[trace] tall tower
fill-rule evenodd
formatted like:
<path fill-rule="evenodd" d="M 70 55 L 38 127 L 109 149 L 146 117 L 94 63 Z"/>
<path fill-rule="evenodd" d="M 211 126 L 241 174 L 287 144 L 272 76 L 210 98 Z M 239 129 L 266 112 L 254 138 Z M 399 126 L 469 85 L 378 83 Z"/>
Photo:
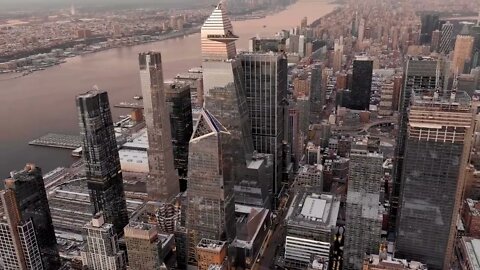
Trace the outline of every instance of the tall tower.
<path fill-rule="evenodd" d="M 458 35 L 456 39 L 454 50 L 453 58 L 451 68 L 451 72 L 461 74 L 465 71 L 465 64 L 471 61 L 474 44 L 474 37 L 462 35 Z"/>
<path fill-rule="evenodd" d="M 101 211 L 103 211 L 106 222 L 113 224 L 116 234 L 123 234 L 123 229 L 128 223 L 128 215 L 125 198 L 123 185 L 123 181 L 117 145 L 109 103 L 107 92 L 94 90 L 81 95 L 77 96 L 76 101 L 78 111 L 80 126 L 80 132 L 82 139 L 83 157 L 85 165 L 85 174 L 89 191 L 92 210 L 92 216 Z"/>
<path fill-rule="evenodd" d="M 23 170 L 11 172 L 11 178 L 5 181 L 5 188 L 13 192 L 12 196 L 15 198 L 20 216 L 20 222 L 26 225 L 30 220 L 33 224 L 34 234 L 28 237 L 36 239 L 43 263 L 44 269 L 58 269 L 60 266 L 60 260 L 55 233 L 53 225 L 43 179 L 41 169 L 32 164 L 27 164 Z"/>
<path fill-rule="evenodd" d="M 158 235 L 158 231 L 155 225 L 137 222 L 130 222 L 128 226 L 125 227 L 125 242 L 127 247 L 128 261 L 128 265 L 130 269 L 145 270 L 160 270 L 163 264 L 162 251 L 162 242 Z"/>
<path fill-rule="evenodd" d="M 88 268 L 86 269 L 107 269 L 126 270 L 126 256 L 124 251 L 120 250 L 117 235 L 112 224 L 106 223 L 101 212 L 95 215 L 90 222 L 83 227 L 83 235 L 86 245 L 85 250 L 81 252 L 82 264 Z"/>
<path fill-rule="evenodd" d="M 378 253 L 381 236 L 382 216 L 382 210 L 379 206 L 380 200 L 380 196 L 381 180 L 383 176 L 383 154 L 373 151 L 369 151 L 368 144 L 363 142 L 352 146 L 350 157 L 347 203 L 344 257 L 344 269 L 361 269 L 364 257 L 366 253 Z"/>
<path fill-rule="evenodd" d="M 161 56 L 161 52 L 149 52 L 139 54 L 140 75 L 142 90 L 145 117 L 148 133 L 149 149 L 148 147 L 149 173 L 147 180 L 147 192 L 150 200 L 168 202 L 179 193 L 179 184 L 178 177 L 175 170 L 170 121 L 169 112 L 168 114 L 164 85 Z"/>
<path fill-rule="evenodd" d="M 281 183 L 282 177 L 282 157 L 281 153 L 282 147 L 282 143 L 285 137 L 285 126 L 286 116 L 282 109 L 282 101 L 287 99 L 287 60 L 285 54 L 274 54 L 246 53 L 240 55 L 244 73 L 244 84 L 250 116 L 251 130 L 253 139 L 254 149 L 260 153 L 272 154 L 274 158 L 275 171 L 274 172 L 274 182 L 269 184 L 268 186 L 277 190 Z"/>
<path fill-rule="evenodd" d="M 371 91 L 372 82 L 373 66 L 373 61 L 366 57 L 359 56 L 354 60 L 353 67 L 352 90 L 350 96 L 350 101 L 346 107 L 355 110 L 369 110 Z"/>
<path fill-rule="evenodd" d="M 190 142 L 189 151 L 189 168 L 188 173 L 189 183 L 187 195 L 186 216 L 186 226 L 189 235 L 188 244 L 188 265 L 196 265 L 195 248 L 202 238 L 232 242 L 236 234 L 235 217 L 235 208 L 232 178 L 232 165 L 233 161 L 232 154 L 231 134 L 215 117 L 206 110 L 202 110 Z"/>
<path fill-rule="evenodd" d="M 449 22 L 447 22 L 442 26 L 441 31 L 441 35 L 439 52 L 446 54 L 448 54 L 452 49 L 453 27 L 454 28 L 453 24 Z"/>
<path fill-rule="evenodd" d="M 456 228 L 464 185 L 465 171 L 470 152 L 473 130 L 473 116 L 470 98 L 465 92 L 458 92 L 453 89 L 450 93 L 443 95 L 436 93 L 427 96 L 424 92 L 416 92 L 411 98 L 411 103 L 408 121 L 408 134 L 406 138 L 401 193 L 401 204 L 397 232 L 396 251 L 398 255 L 414 260 L 420 260 L 433 269 L 445 269 L 450 267 L 456 234 Z"/>
<path fill-rule="evenodd" d="M 36 234 L 32 219 L 22 221 L 21 213 L 16 200 L 14 191 L 10 189 L 1 191 L 0 192 L 0 197 L 1 201 L 0 208 L 0 265 L 5 269 L 36 270 L 48 269 L 43 267 L 42 257 L 38 246 Z"/>
<path fill-rule="evenodd" d="M 392 196 L 391 200 L 390 227 L 392 230 L 396 225 L 396 220 L 399 206 L 401 183 L 402 183 L 403 165 L 405 153 L 405 143 L 407 134 L 408 116 L 408 112 L 410 105 L 410 98 L 413 90 L 420 90 L 432 93 L 443 85 L 444 78 L 440 61 L 432 58 L 412 58 L 407 61 L 404 72 L 404 83 L 400 99 L 400 124 L 397 137 L 397 142 L 395 150 L 395 157 L 394 180 Z"/>

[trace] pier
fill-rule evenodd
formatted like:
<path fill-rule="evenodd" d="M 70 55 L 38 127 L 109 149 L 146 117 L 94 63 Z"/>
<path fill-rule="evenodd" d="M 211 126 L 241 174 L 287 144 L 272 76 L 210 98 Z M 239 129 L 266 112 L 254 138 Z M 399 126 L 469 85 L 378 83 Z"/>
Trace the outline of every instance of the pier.
<path fill-rule="evenodd" d="M 50 133 L 46 135 L 34 140 L 29 142 L 29 145 L 41 146 L 59 148 L 67 149 L 71 149 L 73 150 L 79 148 L 81 145 L 81 140 L 80 136 L 76 135 L 70 135 Z"/>

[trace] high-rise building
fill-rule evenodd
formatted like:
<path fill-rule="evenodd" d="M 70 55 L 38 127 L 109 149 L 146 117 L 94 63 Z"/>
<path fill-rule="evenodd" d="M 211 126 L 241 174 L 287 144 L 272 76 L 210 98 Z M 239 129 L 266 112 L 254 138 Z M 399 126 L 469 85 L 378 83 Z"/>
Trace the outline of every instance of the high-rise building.
<path fill-rule="evenodd" d="M 166 101 L 170 115 L 171 134 L 173 146 L 174 164 L 179 176 L 184 178 L 187 174 L 188 164 L 188 146 L 191 135 L 193 131 L 192 114 L 192 106 L 190 92 L 190 88 L 187 84 L 175 83 L 167 83 L 165 86 Z"/>
<path fill-rule="evenodd" d="M 439 71 L 439 79 L 438 86 L 443 85 L 444 78 L 441 66 L 443 65 L 438 60 L 431 58 L 417 58 L 411 57 L 407 62 L 405 66 L 404 77 L 404 84 L 400 99 L 400 121 L 395 152 L 394 184 L 392 196 L 391 200 L 390 227 L 392 230 L 396 225 L 396 217 L 398 212 L 400 191 L 403 171 L 402 171 L 405 152 L 405 142 L 407 134 L 408 116 L 408 112 L 410 105 L 410 98 L 412 91 L 417 89 L 429 92 L 435 91 L 437 84 L 437 71 Z"/>
<path fill-rule="evenodd" d="M 198 270 L 209 270 L 211 265 L 226 266 L 227 250 L 228 246 L 227 242 L 223 241 L 214 240 L 206 239 L 205 238 L 200 241 L 196 247 L 197 258 L 198 262 Z"/>
<path fill-rule="evenodd" d="M 274 166 L 275 166 L 273 183 L 268 183 L 268 186 L 276 191 L 278 190 L 282 179 L 281 156 L 282 143 L 285 137 L 285 126 L 286 116 L 282 108 L 282 101 L 287 100 L 287 60 L 285 54 L 272 54 L 246 53 L 239 56 L 242 62 L 244 74 L 244 84 L 248 107 L 250 114 L 251 132 L 253 139 L 254 148 L 258 153 L 272 154 L 274 157 Z"/>
<path fill-rule="evenodd" d="M 0 208 L 0 266 L 4 269 L 37 270 L 49 269 L 43 267 L 42 257 L 38 246 L 36 234 L 32 219 L 22 221 L 21 213 L 16 200 L 15 192 L 9 188 L 8 190 L 0 191 L 0 197 L 1 201 Z"/>
<path fill-rule="evenodd" d="M 277 52 L 275 53 L 285 52 L 286 46 L 286 39 L 282 37 L 262 38 L 258 38 L 254 37 L 249 40 L 249 52 L 261 52 L 259 53 Z"/>
<path fill-rule="evenodd" d="M 235 223 L 235 212 L 233 183 L 233 166 L 231 134 L 215 117 L 206 110 L 202 110 L 200 117 L 190 141 L 189 150 L 189 161 L 188 176 L 189 182 L 186 206 L 186 227 L 188 231 L 188 265 L 196 265 L 195 246 L 204 238 L 231 242 L 235 237 L 236 232 Z"/>
<path fill-rule="evenodd" d="M 122 173 L 120 165 L 120 161 L 109 103 L 108 95 L 106 91 L 91 91 L 84 94 L 77 96 L 76 100 L 80 126 L 80 132 L 82 140 L 83 158 L 85 165 L 85 174 L 90 197 L 92 216 L 101 211 L 103 211 L 105 220 L 113 225 L 117 234 L 123 233 L 123 229 L 128 223 L 128 215 L 124 193 Z"/>
<path fill-rule="evenodd" d="M 473 48 L 474 44 L 474 38 L 471 36 L 458 35 L 456 39 L 454 50 L 452 63 L 451 67 L 451 71 L 454 73 L 462 74 L 465 70 L 469 70 L 470 64 L 472 57 Z M 466 68 L 465 64 L 468 64 L 468 67 Z"/>
<path fill-rule="evenodd" d="M 448 22 L 446 22 L 446 23 L 442 25 L 441 32 L 441 36 L 440 43 L 439 52 L 446 54 L 448 54 L 452 49 L 453 29 L 454 27 L 452 23 Z"/>
<path fill-rule="evenodd" d="M 118 238 L 113 225 L 105 222 L 105 221 L 101 212 L 95 215 L 90 222 L 83 227 L 84 232 L 83 233 L 84 240 L 86 244 L 85 248 L 81 253 L 82 263 L 84 267 L 89 270 L 105 269 L 106 270 L 122 270 L 126 269 L 126 256 L 124 251 L 120 250 L 118 240 Z"/>
<path fill-rule="evenodd" d="M 346 107 L 350 109 L 357 110 L 369 110 L 373 71 L 373 61 L 367 57 L 359 56 L 354 60 L 353 65 L 352 88 L 350 95 L 350 99 Z"/>
<path fill-rule="evenodd" d="M 311 105 L 310 108 L 311 111 L 310 116 L 310 123 L 317 124 L 321 122 L 322 118 L 323 107 L 326 103 L 326 97 L 322 82 L 322 69 L 320 65 L 314 65 L 311 71 L 310 96 Z"/>
<path fill-rule="evenodd" d="M 159 238 L 158 231 L 154 225 L 138 222 L 131 222 L 125 227 L 124 234 L 128 257 L 128 269 L 145 270 L 160 270 L 163 265 L 162 246 L 162 242 Z"/>
<path fill-rule="evenodd" d="M 161 53 L 157 52 L 149 52 L 139 54 L 140 77 L 142 89 L 144 110 L 149 142 L 148 152 L 149 166 L 149 174 L 147 178 L 147 193 L 150 200 L 161 201 L 167 202 L 176 196 L 179 191 L 179 185 L 178 176 L 175 170 L 170 121 L 166 100 L 166 96 L 163 75 Z"/>
<path fill-rule="evenodd" d="M 439 52 L 440 45 L 441 39 L 441 32 L 440 30 L 436 30 L 432 32 L 432 39 L 430 47 L 430 51 L 433 52 Z"/>
<path fill-rule="evenodd" d="M 24 226 L 19 232 L 33 241 L 36 239 L 42 260 L 44 269 L 58 269 L 60 266 L 60 260 L 55 233 L 52 221 L 51 214 L 48 202 L 43 179 L 41 169 L 32 164 L 27 164 L 23 170 L 11 172 L 11 178 L 5 181 L 5 189 L 13 192 L 12 196 L 15 198 L 20 216 L 19 222 Z M 32 229 L 32 223 L 34 230 L 26 231 L 27 228 Z M 15 225 L 10 227 L 14 229 Z M 23 254 L 27 256 L 28 252 Z"/>
<path fill-rule="evenodd" d="M 393 102 L 394 88 L 394 82 L 392 81 L 386 81 L 382 83 L 381 88 L 381 96 L 380 103 L 378 107 L 378 111 L 379 115 L 386 116 L 392 115 Z"/>
<path fill-rule="evenodd" d="M 439 14 L 435 13 L 426 13 L 421 15 L 421 33 L 420 40 L 421 44 L 429 44 L 432 40 L 432 32 L 438 28 L 439 24 Z"/>
<path fill-rule="evenodd" d="M 411 98 L 411 104 L 408 119 L 408 132 L 405 143 L 405 152 L 402 177 L 400 214 L 398 220 L 396 247 L 396 255 L 415 260 L 420 260 L 426 263 L 430 269 L 444 269 L 450 267 L 457 228 L 457 223 L 464 185 L 465 173 L 471 145 L 473 130 L 473 117 L 470 97 L 464 92 L 458 92 L 456 89 L 442 95 L 437 92 L 429 96 L 422 92 L 416 92 Z"/>
<path fill-rule="evenodd" d="M 334 45 L 334 52 L 333 63 L 332 67 L 335 72 L 340 71 L 342 67 L 342 62 L 344 47 L 343 42 L 342 44 L 343 38 L 335 40 Z"/>
<path fill-rule="evenodd" d="M 374 254 L 379 252 L 379 247 L 381 238 L 381 234 L 383 209 L 379 206 L 380 200 L 381 181 L 383 176 L 383 154 L 376 152 L 375 149 L 368 149 L 368 142 L 358 142 L 352 146 L 350 155 L 346 209 L 345 247 L 344 248 L 344 269 L 361 269 L 365 254 Z"/>

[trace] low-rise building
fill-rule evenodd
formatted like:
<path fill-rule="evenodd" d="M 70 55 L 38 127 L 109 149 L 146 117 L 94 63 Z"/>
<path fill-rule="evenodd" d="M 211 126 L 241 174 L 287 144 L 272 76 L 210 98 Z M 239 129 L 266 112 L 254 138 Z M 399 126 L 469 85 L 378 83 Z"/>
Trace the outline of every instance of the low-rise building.
<path fill-rule="evenodd" d="M 198 266 L 197 270 L 209 270 L 211 265 L 226 265 L 227 250 L 228 246 L 226 242 L 222 241 L 212 240 L 203 238 L 196 247 L 196 251 Z"/>
<path fill-rule="evenodd" d="M 457 240 L 457 244 L 455 250 L 455 255 L 458 263 L 459 269 L 464 270 L 473 270 L 480 269 L 480 263 L 478 259 L 480 256 L 480 239 L 469 237 L 463 237 Z"/>
<path fill-rule="evenodd" d="M 379 255 L 371 255 L 365 258 L 363 265 L 363 270 L 400 270 L 404 269 L 423 270 L 428 270 L 427 265 L 420 262 L 403 259 L 399 259 L 395 258 L 389 254 L 383 253 Z"/>
<path fill-rule="evenodd" d="M 480 238 L 480 202 L 476 200 L 468 199 L 464 200 L 464 204 L 462 212 L 462 219 L 465 229 L 466 234 L 471 237 Z"/>
<path fill-rule="evenodd" d="M 322 188 L 323 186 L 323 166 L 319 164 L 313 165 L 308 165 L 308 164 L 299 168 L 298 173 L 296 180 L 296 184 L 300 186 L 305 186 L 318 187 Z"/>

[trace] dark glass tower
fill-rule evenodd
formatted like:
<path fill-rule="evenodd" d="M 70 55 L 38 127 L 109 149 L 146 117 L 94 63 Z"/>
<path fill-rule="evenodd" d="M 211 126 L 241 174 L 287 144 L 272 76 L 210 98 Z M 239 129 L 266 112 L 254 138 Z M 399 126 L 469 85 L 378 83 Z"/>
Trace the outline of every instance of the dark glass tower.
<path fill-rule="evenodd" d="M 445 96 L 429 95 L 422 91 L 412 94 L 406 138 L 402 180 L 400 214 L 398 220 L 396 248 L 396 255 L 410 259 L 421 261 L 427 264 L 429 269 L 450 269 L 456 235 L 458 218 L 464 184 L 466 166 L 468 161 L 473 131 L 473 117 L 470 98 L 465 92 L 453 92 Z"/>
<path fill-rule="evenodd" d="M 195 248 L 202 238 L 214 240 L 231 241 L 236 237 L 234 190 L 232 164 L 233 166 L 231 135 L 221 123 L 211 114 L 203 109 L 190 141 L 189 152 L 188 186 L 186 212 L 186 228 L 188 232 L 188 265 L 196 265 Z"/>
<path fill-rule="evenodd" d="M 402 178 L 402 173 L 405 151 L 405 143 L 407 134 L 408 116 L 408 112 L 410 105 L 410 98 L 413 90 L 421 90 L 433 93 L 436 87 L 436 79 L 437 67 L 441 71 L 441 66 L 436 59 L 428 58 L 410 58 L 407 62 L 404 73 L 405 75 L 403 90 L 401 94 L 400 107 L 400 124 L 397 137 L 397 142 L 395 150 L 394 184 L 391 202 L 390 226 L 392 230 L 396 225 L 396 220 L 399 204 L 399 200 Z M 443 80 L 442 71 L 439 75 L 440 80 L 438 85 L 443 85 Z"/>
<path fill-rule="evenodd" d="M 310 122 L 316 124 L 321 123 L 323 107 L 326 103 L 326 98 L 325 93 L 322 88 L 322 69 L 320 65 L 315 65 L 311 71 L 311 79 L 310 100 L 311 104 L 310 105 Z"/>
<path fill-rule="evenodd" d="M 25 169 L 11 173 L 11 179 L 5 180 L 5 189 L 13 191 L 20 216 L 20 220 L 24 222 L 32 221 L 44 269 L 60 269 L 60 259 L 58 251 L 56 238 L 50 211 L 43 179 L 41 169 L 32 164 L 27 164 Z"/>
<path fill-rule="evenodd" d="M 352 87 L 348 104 L 345 104 L 347 108 L 355 110 L 369 110 L 371 88 L 372 84 L 373 65 L 373 61 L 365 57 L 358 57 L 353 61 L 353 66 Z"/>
<path fill-rule="evenodd" d="M 128 223 L 128 216 L 123 186 L 123 182 L 117 145 L 109 103 L 108 94 L 104 91 L 91 91 L 84 94 L 77 96 L 76 101 L 79 117 L 80 127 L 80 132 L 82 139 L 83 157 L 85 165 L 85 171 L 93 215 L 103 210 L 106 221 L 114 226 L 115 231 L 118 235 L 123 233 L 123 229 Z"/>
<path fill-rule="evenodd" d="M 189 141 L 193 131 L 192 114 L 192 106 L 191 102 L 190 87 L 186 84 L 176 83 L 165 84 L 166 100 L 170 115 L 171 133 L 173 145 L 173 152 L 175 161 L 174 165 L 177 170 L 180 177 L 184 178 L 187 176 L 188 164 L 188 149 Z"/>
<path fill-rule="evenodd" d="M 240 55 L 244 73 L 244 85 L 250 116 L 251 130 L 254 148 L 257 152 L 262 153 L 271 154 L 275 157 L 274 162 L 275 167 L 273 189 L 278 193 L 282 178 L 282 143 L 285 137 L 285 126 L 286 116 L 282 108 L 282 101 L 287 99 L 287 60 L 285 54 L 272 54 L 246 53 Z"/>

